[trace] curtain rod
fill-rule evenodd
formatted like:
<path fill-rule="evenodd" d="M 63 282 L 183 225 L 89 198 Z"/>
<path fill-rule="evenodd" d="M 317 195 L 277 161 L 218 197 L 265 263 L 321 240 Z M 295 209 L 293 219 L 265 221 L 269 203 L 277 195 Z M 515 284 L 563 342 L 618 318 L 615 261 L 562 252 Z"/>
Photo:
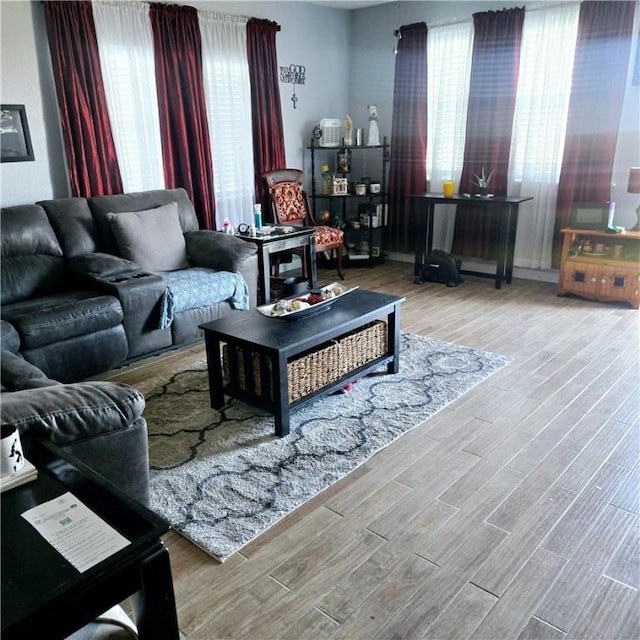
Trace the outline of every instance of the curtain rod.
<path fill-rule="evenodd" d="M 234 17 L 242 17 L 248 20 L 253 18 L 250 16 L 246 16 L 234 14 L 224 14 L 221 12 L 215 12 L 205 11 L 205 13 L 219 13 L 219 15 L 226 15 Z M 275 25 L 276 31 L 281 32 L 281 25 L 273 21 L 265 20 L 271 22 Z M 174 3 L 158 3 L 161 4 L 175 4 L 179 6 L 186 6 L 197 9 L 195 10 L 200 11 L 195 7 L 191 7 L 191 5 Z M 149 2 L 144 2 L 142 1 L 138 4 L 145 4 L 149 5 L 153 3 Z M 50 0 L 40 0 L 41 4 L 43 4 L 47 1 L 52 1 Z M 260 18 L 256 18 L 254 19 L 263 20 Z"/>
<path fill-rule="evenodd" d="M 559 0 L 558 2 L 550 3 L 543 6 L 532 6 L 534 7 L 525 6 L 525 11 L 535 11 L 567 6 L 582 4 L 582 0 L 577 0 L 574 2 L 566 2 Z M 430 24 L 428 24 L 428 28 L 436 28 L 446 26 L 450 26 L 467 22 L 472 21 L 472 14 L 471 16 L 449 20 L 444 20 Z M 508 8 L 514 8 L 513 6 Z M 395 31 L 393 35 L 396 35 Z"/>

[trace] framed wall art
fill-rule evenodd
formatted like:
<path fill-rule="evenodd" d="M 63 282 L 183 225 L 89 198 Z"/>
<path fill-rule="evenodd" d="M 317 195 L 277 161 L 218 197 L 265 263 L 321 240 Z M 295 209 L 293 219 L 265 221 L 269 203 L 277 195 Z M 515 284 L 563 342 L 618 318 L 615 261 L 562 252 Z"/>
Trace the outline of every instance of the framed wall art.
<path fill-rule="evenodd" d="M 11 162 L 34 161 L 34 157 L 26 114 L 25 105 L 14 105 L 2 104 L 0 107 L 0 162 Z"/>

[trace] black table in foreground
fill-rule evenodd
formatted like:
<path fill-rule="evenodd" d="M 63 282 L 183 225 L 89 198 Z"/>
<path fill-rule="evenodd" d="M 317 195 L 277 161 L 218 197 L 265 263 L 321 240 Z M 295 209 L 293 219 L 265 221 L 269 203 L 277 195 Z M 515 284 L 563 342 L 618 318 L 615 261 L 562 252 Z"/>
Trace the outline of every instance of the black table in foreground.
<path fill-rule="evenodd" d="M 499 215 L 499 222 L 497 256 L 495 275 L 487 273 L 462 269 L 459 273 L 494 279 L 496 289 L 500 289 L 503 282 L 512 283 L 514 253 L 519 207 L 520 203 L 534 199 L 530 197 L 512 197 L 506 196 L 484 197 L 466 197 L 456 195 L 447 199 L 442 193 L 426 193 L 424 194 L 412 194 L 415 237 L 415 252 L 414 273 L 417 283 L 427 255 L 432 249 L 435 206 L 439 204 L 445 205 L 472 204 L 494 210 Z"/>
<path fill-rule="evenodd" d="M 168 551 L 159 537 L 170 528 L 164 520 L 135 501 L 120 493 L 106 481 L 53 445 L 45 442 L 39 445 L 31 461 L 38 467 L 38 479 L 4 492 L 1 501 L 2 593 L 2 640 L 24 640 L 33 638 L 62 639 L 94 620 L 103 612 L 131 596 L 140 640 L 179 640 L 179 635 L 172 578 Z M 131 543 L 84 572 L 80 572 L 51 546 L 20 514 L 69 492 Z"/>
<path fill-rule="evenodd" d="M 208 366 L 211 406 L 218 409 L 223 407 L 225 393 L 271 412 L 275 415 L 275 430 L 277 436 L 287 436 L 290 426 L 290 409 L 301 406 L 341 388 L 386 363 L 388 375 L 399 371 L 400 305 L 405 299 L 397 296 L 357 289 L 339 298 L 328 310 L 296 320 L 265 317 L 255 309 L 201 325 L 204 332 Z M 386 343 L 378 354 L 364 364 L 330 372 L 334 374 L 326 384 L 290 401 L 289 367 L 297 358 L 312 355 L 333 340 L 347 339 L 351 332 L 367 331 L 372 322 L 386 317 L 385 337 Z M 239 358 L 228 357 L 229 380 L 225 386 L 223 363 L 221 357 L 221 344 L 225 344 L 229 354 L 240 354 Z"/>

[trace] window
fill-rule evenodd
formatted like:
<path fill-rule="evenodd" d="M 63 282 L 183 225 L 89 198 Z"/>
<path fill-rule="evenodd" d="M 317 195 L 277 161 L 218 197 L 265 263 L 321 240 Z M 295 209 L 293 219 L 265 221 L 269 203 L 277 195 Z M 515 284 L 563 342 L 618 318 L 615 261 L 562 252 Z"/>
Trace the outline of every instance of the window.
<path fill-rule="evenodd" d="M 558 184 L 563 154 L 571 86 L 571 82 L 579 13 L 579 3 L 542 10 L 530 10 L 525 13 L 521 47 L 518 86 L 512 136 L 510 168 L 510 179 L 516 181 L 531 181 Z"/>
<path fill-rule="evenodd" d="M 203 48 L 203 71 L 213 166 L 217 228 L 222 228 L 223 219 L 227 218 L 235 226 L 242 222 L 250 222 L 253 214 L 254 180 L 253 148 L 251 114 L 251 94 L 246 41 L 246 18 L 203 12 L 198 12 Z"/>
<path fill-rule="evenodd" d="M 428 95 L 427 115 L 428 119 L 427 134 L 427 177 L 435 185 L 446 179 L 458 181 L 461 176 L 466 128 L 467 106 L 469 91 L 473 37 L 473 25 L 471 22 L 431 28 L 428 32 L 427 41 L 427 66 Z M 436 192 L 439 188 L 434 186 Z"/>
<path fill-rule="evenodd" d="M 124 191 L 129 192 L 165 188 L 155 78 L 154 52 L 152 36 L 148 13 L 148 5 L 135 3 L 129 5 L 123 4 L 93 3 L 93 12 L 105 91 L 110 119 Z"/>

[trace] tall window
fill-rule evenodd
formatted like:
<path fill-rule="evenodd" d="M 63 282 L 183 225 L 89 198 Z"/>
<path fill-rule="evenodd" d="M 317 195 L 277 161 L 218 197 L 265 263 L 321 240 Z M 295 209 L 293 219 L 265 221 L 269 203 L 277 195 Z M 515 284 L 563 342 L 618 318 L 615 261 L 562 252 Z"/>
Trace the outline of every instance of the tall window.
<path fill-rule="evenodd" d="M 92 6 L 108 109 L 124 191 L 128 192 L 164 188 L 164 180 L 155 77 L 153 44 L 147 4 L 120 2 L 94 2 Z"/>
<path fill-rule="evenodd" d="M 92 5 L 111 124 L 125 191 L 138 191 L 165 187 L 156 86 L 153 38 L 148 4 L 118 0 L 103 0 Z M 217 229 L 226 217 L 235 225 L 243 221 L 248 222 L 253 210 L 254 191 L 253 148 L 251 118 L 251 94 L 247 59 L 246 18 L 209 12 L 198 12 L 203 54 L 203 74 L 213 169 Z"/>
<path fill-rule="evenodd" d="M 430 182 L 432 191 L 440 191 L 443 179 L 454 179 L 458 185 L 462 172 L 473 41 L 473 26 L 471 22 L 430 28 L 427 37 L 428 92 L 427 97 L 427 178 Z M 452 215 L 436 216 L 434 227 L 434 246 L 449 248 L 451 244 L 455 220 Z"/>
<path fill-rule="evenodd" d="M 517 245 L 514 263 L 518 266 L 533 268 L 550 268 L 553 231 L 555 223 L 557 191 L 564 148 L 579 11 L 579 3 L 542 10 L 532 10 L 525 13 L 521 47 L 519 77 L 511 144 L 508 192 L 512 195 L 531 195 L 534 199 L 522 205 L 522 214 L 519 219 Z"/>
<path fill-rule="evenodd" d="M 580 4 L 577 2 L 550 8 L 527 10 L 524 19 L 520 58 L 519 76 L 510 155 L 508 194 L 513 195 L 530 195 L 535 199 L 521 205 L 514 265 L 528 268 L 550 268 L 552 241 L 556 209 L 556 198 L 564 145 Z M 432 191 L 440 191 L 442 179 L 452 179 L 459 183 L 462 170 L 473 39 L 473 27 L 470 22 L 429 28 L 427 44 L 428 86 L 428 126 L 427 171 Z M 454 219 L 451 214 L 435 220 L 434 243 L 445 248 L 450 248 Z"/>
<path fill-rule="evenodd" d="M 432 188 L 436 191 L 443 179 L 459 180 L 462 168 L 470 77 L 473 40 L 473 26 L 471 22 L 430 28 L 427 39 L 428 91 L 427 177 L 432 183 Z"/>
<path fill-rule="evenodd" d="M 222 228 L 223 219 L 228 218 L 234 226 L 241 222 L 250 222 L 254 195 L 254 170 L 252 144 L 251 105 L 251 92 L 247 57 L 246 26 L 247 18 L 241 17 L 198 12 L 202 41 L 204 82 L 214 174 L 217 228 Z"/>

